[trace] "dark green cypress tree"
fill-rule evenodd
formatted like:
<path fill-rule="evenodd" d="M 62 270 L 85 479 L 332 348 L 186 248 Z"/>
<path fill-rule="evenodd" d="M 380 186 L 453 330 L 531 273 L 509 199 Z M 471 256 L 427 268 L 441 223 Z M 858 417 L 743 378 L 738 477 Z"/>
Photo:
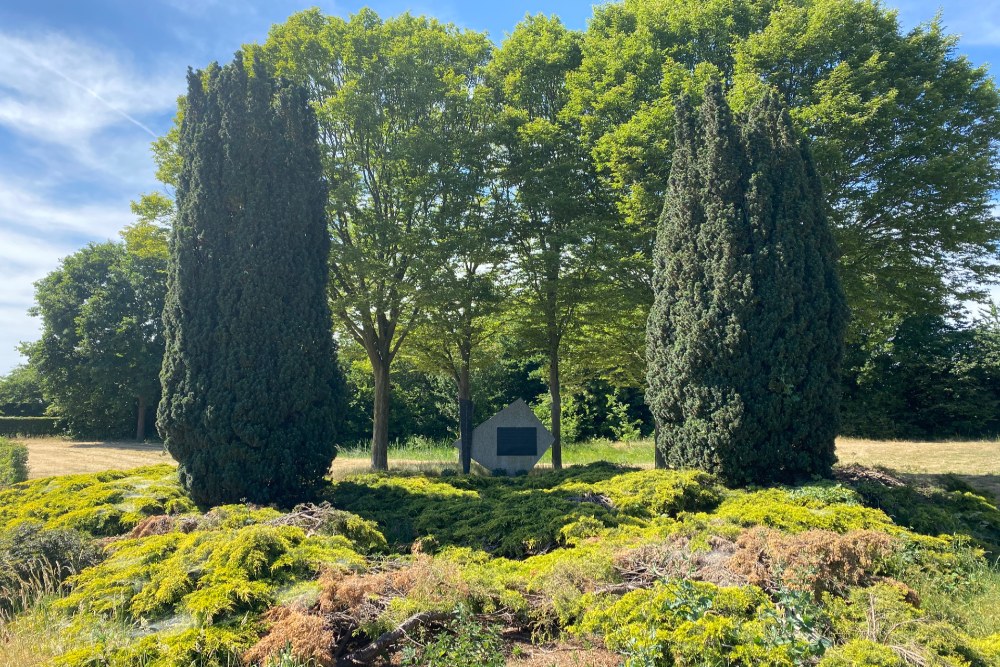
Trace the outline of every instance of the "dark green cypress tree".
<path fill-rule="evenodd" d="M 204 506 L 247 500 L 259 503 L 290 504 L 310 494 L 332 462 L 345 387 L 336 360 L 327 295 L 329 240 L 325 215 L 326 189 L 319 156 L 316 122 L 303 89 L 275 80 L 257 60 L 247 69 L 240 53 L 232 64 L 189 73 L 187 105 L 179 146 L 183 164 L 177 188 L 178 215 L 172 234 L 165 316 L 166 351 L 161 376 L 163 395 L 158 412 L 158 426 L 168 451 L 180 462 L 180 477 L 196 502 Z"/>
<path fill-rule="evenodd" d="M 739 457 L 739 430 L 745 409 L 740 391 L 747 371 L 744 319 L 749 295 L 749 231 L 744 204 L 745 157 L 739 131 L 718 83 L 708 86 L 696 120 L 683 99 L 678 107 L 674 153 L 666 202 L 659 224 L 654 255 L 654 303 L 648 320 L 647 337 L 648 384 L 647 399 L 657 423 L 657 444 L 670 466 L 691 466 L 724 473 L 727 466 Z"/>
<path fill-rule="evenodd" d="M 828 475 L 835 460 L 834 443 L 839 422 L 840 370 L 848 313 L 846 301 L 836 270 L 836 247 L 825 211 L 820 182 L 808 147 L 796 134 L 790 116 L 773 90 L 751 109 L 744 127 L 750 173 L 746 203 L 753 231 L 753 259 L 754 309 L 747 321 L 751 356 L 757 368 L 745 393 L 754 406 L 745 423 L 746 439 L 754 448 L 754 456 L 746 464 L 746 478 L 755 481 L 792 481 L 815 475 Z"/>
<path fill-rule="evenodd" d="M 667 197 L 659 224 L 654 255 L 654 303 L 647 326 L 648 401 L 657 423 L 657 448 L 671 466 L 704 468 L 733 483 L 784 481 L 830 472 L 836 426 L 838 372 L 846 312 L 835 270 L 833 240 L 823 212 L 818 181 L 807 150 L 802 147 L 778 101 L 769 95 L 741 130 L 735 123 L 719 84 L 710 84 L 695 120 L 685 102 L 678 105 L 676 142 Z"/>

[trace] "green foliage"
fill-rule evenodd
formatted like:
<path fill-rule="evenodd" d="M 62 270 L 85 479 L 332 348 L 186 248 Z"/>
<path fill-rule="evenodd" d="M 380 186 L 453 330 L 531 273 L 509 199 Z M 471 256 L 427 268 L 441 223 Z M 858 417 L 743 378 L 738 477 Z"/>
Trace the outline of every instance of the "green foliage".
<path fill-rule="evenodd" d="M 417 645 L 404 648 L 401 664 L 410 667 L 503 667 L 506 663 L 504 644 L 498 628 L 492 625 L 484 625 L 476 619 L 472 618 L 464 606 L 460 606 L 456 618 L 445 624 L 443 628 L 434 634 L 423 629 L 417 641 Z"/>
<path fill-rule="evenodd" d="M 736 492 L 722 502 L 712 516 L 725 519 L 742 526 L 768 526 L 787 532 L 795 533 L 813 529 L 820 529 L 843 533 L 852 530 L 885 530 L 891 532 L 893 527 L 892 521 L 882 510 L 865 507 L 858 496 L 851 490 L 838 485 L 811 485 L 795 488 L 774 488 L 751 492 Z"/>
<path fill-rule="evenodd" d="M 42 390 L 41 382 L 36 368 L 30 365 L 20 365 L 11 370 L 7 375 L 0 377 L 0 417 L 6 416 L 13 417 L 39 417 L 45 414 L 48 403 L 45 399 Z"/>
<path fill-rule="evenodd" d="M 666 665 L 796 665 L 822 652 L 822 647 L 813 643 L 807 627 L 797 627 L 791 622 L 792 614 L 782 615 L 772 601 L 758 588 L 717 587 L 711 584 L 681 580 L 659 582 L 649 589 L 628 593 L 615 600 L 595 598 L 577 629 L 584 632 L 596 632 L 603 635 L 608 647 L 625 655 L 625 667 L 640 667 Z"/>
<path fill-rule="evenodd" d="M 61 529 L 45 530 L 36 522 L 24 522 L 6 531 L 0 532 L 0 618 L 6 618 L 13 612 L 21 611 L 37 601 L 39 597 L 58 591 L 64 579 L 99 561 L 99 550 L 86 535 L 74 530 Z"/>
<path fill-rule="evenodd" d="M 99 643 L 69 652 L 59 657 L 55 663 L 56 667 L 235 667 L 242 665 L 241 654 L 257 640 L 261 629 L 259 623 L 252 621 L 242 621 L 202 628 L 191 628 L 178 631 L 158 632 L 124 645 L 109 646 Z"/>
<path fill-rule="evenodd" d="M 12 441 L 0 436 L 0 488 L 28 480 L 28 449 L 26 445 Z"/>
<path fill-rule="evenodd" d="M 166 349 L 162 371 L 163 398 L 158 408 L 158 425 L 168 451 L 181 463 L 181 478 L 197 504 L 207 505 L 248 500 L 292 504 L 316 488 L 333 460 L 344 387 L 337 363 L 327 299 L 329 240 L 325 211 L 327 187 L 323 180 L 316 121 L 303 88 L 276 80 L 258 58 L 248 71 L 240 54 L 232 64 L 189 73 L 187 103 L 179 143 L 183 164 L 177 183 L 177 219 L 172 229 L 167 298 L 163 315 Z"/>
<path fill-rule="evenodd" d="M 976 544 L 985 549 L 995 558 L 1000 556 L 1000 512 L 994 499 L 988 499 L 967 488 L 948 489 L 934 486 L 905 486 L 893 487 L 870 482 L 859 482 L 854 485 L 865 504 L 879 508 L 892 518 L 894 522 L 915 532 L 933 536 L 946 534 L 968 536 Z"/>
<path fill-rule="evenodd" d="M 861 492 L 830 482 L 755 490 L 725 490 L 704 471 L 630 470 L 597 464 L 512 478 L 376 474 L 354 476 L 328 488 L 333 505 L 301 505 L 290 512 L 235 504 L 197 514 L 168 466 L 34 481 L 0 492 L 0 570 L 0 589 L 8 592 L 8 609 L 26 608 L 3 633 L 26 633 L 43 622 L 61 637 L 53 663 L 66 666 L 239 665 L 242 656 L 270 627 L 264 612 L 275 604 L 295 604 L 311 633 L 343 618 L 370 639 L 419 612 L 459 610 L 457 620 L 421 632 L 403 658 L 410 664 L 499 664 L 508 651 L 495 619 L 542 642 L 566 632 L 586 642 L 592 634 L 629 665 L 934 664 L 979 667 L 997 665 L 1000 629 L 995 600 L 1000 591 L 1000 574 L 959 536 L 925 537 L 896 524 Z M 97 542 L 90 535 L 58 527 L 70 507 L 84 518 L 102 512 L 116 517 L 93 535 L 127 531 L 143 513 L 164 514 L 167 504 L 188 514 L 152 517 L 127 535 Z M 387 544 L 375 520 L 398 548 L 417 542 L 412 554 L 385 556 Z M 929 494 L 925 502 L 947 508 L 955 499 Z M 864 556 L 865 544 L 880 545 L 878 558 Z M 821 530 L 840 532 L 843 538 L 828 538 Z M 763 524 L 772 530 L 745 530 Z"/>
<path fill-rule="evenodd" d="M 0 416 L 0 435 L 11 436 L 47 436 L 60 434 L 64 431 L 59 425 L 59 419 L 51 417 L 14 417 Z"/>
<path fill-rule="evenodd" d="M 166 260 L 162 255 L 133 253 L 127 243 L 91 244 L 62 260 L 60 267 L 36 283 L 34 314 L 42 318 L 41 340 L 25 345 L 23 350 L 40 377 L 44 395 L 52 404 L 50 411 L 76 436 L 145 438 L 145 424 L 160 394 L 158 374 L 163 355 L 162 314 L 164 301 Z"/>
<path fill-rule="evenodd" d="M 171 466 L 161 465 L 127 471 L 109 471 L 101 473 L 73 475 L 40 479 L 0 491 L 0 531 L 9 530 L 24 522 L 41 522 L 46 529 L 75 529 L 96 537 L 116 536 L 128 531 L 146 517 L 159 514 L 175 514 L 192 511 L 193 505 L 178 484 L 176 470 Z"/>
<path fill-rule="evenodd" d="M 218 526 L 186 533 L 178 531 L 143 538 L 122 540 L 108 546 L 105 561 L 72 578 L 73 592 L 57 604 L 62 609 L 80 609 L 105 615 L 124 614 L 131 620 L 148 621 L 178 614 L 189 616 L 198 626 L 209 625 L 221 618 L 252 612 L 261 612 L 274 603 L 277 587 L 315 575 L 320 566 L 360 567 L 365 561 L 353 548 L 353 542 L 342 536 L 308 535 L 298 526 L 276 526 L 263 523 L 274 517 L 269 512 L 247 514 L 237 525 L 228 517 Z M 215 508 L 212 512 L 241 514 L 241 506 Z"/>
<path fill-rule="evenodd" d="M 372 365 L 374 380 L 373 465 L 384 470 L 388 443 L 390 369 L 402 343 L 421 321 L 424 306 L 447 300 L 456 285 L 451 256 L 458 244 L 467 258 L 489 257 L 489 235 L 473 232 L 483 169 L 483 154 L 490 142 L 483 135 L 481 109 L 472 90 L 493 48 L 486 35 L 408 14 L 384 20 L 367 7 L 348 19 L 323 15 L 317 8 L 298 13 L 273 28 L 260 52 L 275 68 L 277 74 L 307 86 L 320 123 L 325 175 L 333 185 L 330 196 L 332 310 L 344 331 L 364 347 Z M 463 240 L 455 224 L 470 232 Z"/>
<path fill-rule="evenodd" d="M 566 108 L 569 99 L 568 76 L 581 64 L 581 34 L 567 29 L 556 16 L 527 15 L 509 35 L 486 68 L 486 89 L 501 109 L 496 136 L 500 173 L 497 183 L 511 202 L 508 240 L 514 284 L 512 309 L 505 319 L 529 353 L 544 355 L 547 387 L 550 395 L 550 428 L 555 438 L 552 448 L 553 466 L 561 467 L 562 419 L 561 359 L 580 332 L 584 305 L 596 301 L 601 285 L 594 278 L 615 255 L 601 252 L 607 247 L 612 228 L 601 217 L 603 203 L 596 195 L 597 173 L 585 147 L 578 140 L 578 127 Z"/>
<path fill-rule="evenodd" d="M 634 523 L 634 518 L 669 515 L 708 509 L 718 502 L 721 493 L 711 477 L 694 471 L 675 472 L 661 471 L 630 472 L 607 464 L 595 464 L 554 472 L 511 478 L 483 477 L 445 477 L 362 475 L 335 482 L 327 497 L 332 504 L 377 522 L 391 543 L 404 548 L 418 538 L 432 537 L 441 546 L 465 546 L 512 558 L 545 551 L 571 536 L 581 520 L 589 520 L 591 525 L 611 526 Z"/>
<path fill-rule="evenodd" d="M 820 664 L 824 667 L 852 667 L 856 665 L 865 665 L 873 667 L 905 667 L 906 663 L 891 647 L 865 639 L 853 639 L 842 646 L 838 647 L 826 654 Z"/>
<path fill-rule="evenodd" d="M 850 353 L 858 369 L 846 378 L 843 433 L 862 437 L 912 439 L 957 437 L 964 438 L 995 437 L 1000 431 L 1000 322 L 995 307 L 987 315 L 971 325 L 936 315 L 913 315 L 902 320 L 894 329 L 891 343 L 873 350 L 867 350 L 854 346 Z"/>
<path fill-rule="evenodd" d="M 633 258 L 634 283 L 648 284 L 650 243 L 668 186 L 675 96 L 687 91 L 699 95 L 708 77 L 733 82 L 729 95 L 738 109 L 746 110 L 771 87 L 788 103 L 796 128 L 810 138 L 840 248 L 841 273 L 854 315 L 852 337 L 879 345 L 889 338 L 896 315 L 944 311 L 997 269 L 986 259 L 994 254 L 998 220 L 989 203 L 998 179 L 996 156 L 1000 97 L 986 67 L 977 67 L 958 52 L 956 38 L 945 33 L 938 18 L 905 32 L 892 8 L 862 0 L 806 0 L 789 4 L 767 0 L 629 1 L 598 6 L 584 36 L 582 64 L 571 78 L 571 105 L 609 193 L 617 204 L 619 223 L 628 232 L 619 255 Z M 636 341 L 613 331 L 602 339 L 605 353 L 627 361 Z M 631 312 L 622 299 L 649 307 L 648 290 L 620 290 L 616 306 L 626 315 Z M 912 216 L 915 206 L 927 215 Z"/>
<path fill-rule="evenodd" d="M 827 598 L 825 602 L 831 620 L 834 634 L 846 645 L 823 661 L 824 665 L 859 664 L 850 660 L 871 660 L 871 664 L 903 665 L 908 664 L 978 665 L 987 666 L 995 663 L 981 655 L 970 637 L 962 631 L 946 624 L 935 621 L 905 599 L 905 590 L 890 584 L 877 584 L 873 587 L 853 589 L 846 598 Z M 894 663 L 889 655 L 895 655 L 898 661 Z"/>
<path fill-rule="evenodd" d="M 741 129 L 732 116 L 719 84 L 710 84 L 697 117 L 691 114 L 686 101 L 680 103 L 669 189 L 657 233 L 654 279 L 654 301 L 647 327 L 647 399 L 658 425 L 657 445 L 671 465 L 699 467 L 717 473 L 732 483 L 787 481 L 828 474 L 834 460 L 840 363 L 847 312 L 835 270 L 833 241 L 822 206 L 819 182 L 809 152 L 800 142 L 776 96 L 768 93 L 750 112 Z"/>

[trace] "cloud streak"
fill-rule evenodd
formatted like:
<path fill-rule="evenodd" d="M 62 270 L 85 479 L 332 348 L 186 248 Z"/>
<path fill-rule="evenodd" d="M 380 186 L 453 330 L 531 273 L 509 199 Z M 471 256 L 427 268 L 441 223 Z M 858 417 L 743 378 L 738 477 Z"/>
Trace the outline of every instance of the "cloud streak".
<path fill-rule="evenodd" d="M 16 34 L 0 30 L 0 156 L 0 278 L 0 375 L 18 363 L 17 343 L 37 338 L 39 322 L 26 314 L 33 302 L 33 283 L 57 267 L 60 260 L 87 243 L 116 238 L 117 232 L 132 220 L 128 203 L 141 192 L 157 188 L 148 149 L 150 138 L 165 130 L 184 82 L 185 67 L 139 68 L 103 46 L 55 32 Z"/>
<path fill-rule="evenodd" d="M 107 108 L 138 127 L 156 139 L 157 134 L 147 126 L 128 113 L 116 107 L 97 92 L 67 75 L 52 65 L 41 60 L 33 53 L 25 49 L 21 44 L 11 41 L 10 46 L 19 52 L 29 60 L 36 63 L 40 67 L 54 74 L 70 84 L 84 91 L 100 102 Z"/>

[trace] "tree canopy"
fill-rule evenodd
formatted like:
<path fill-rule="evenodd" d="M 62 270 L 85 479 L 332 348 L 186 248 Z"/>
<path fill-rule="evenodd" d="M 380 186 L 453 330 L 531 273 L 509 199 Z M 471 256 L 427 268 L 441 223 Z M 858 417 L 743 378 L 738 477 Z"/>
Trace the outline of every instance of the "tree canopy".
<path fill-rule="evenodd" d="M 292 16 L 286 23 L 274 27 L 260 51 L 280 75 L 305 85 L 318 117 L 324 170 L 332 186 L 328 203 L 332 243 L 330 292 L 332 311 L 345 331 L 365 349 L 373 369 L 375 384 L 371 465 L 378 470 L 387 467 L 390 370 L 400 348 L 417 325 L 441 264 L 447 260 L 439 233 L 453 214 L 452 197 L 468 203 L 468 171 L 478 169 L 468 134 L 478 126 L 472 92 L 479 70 L 488 60 L 493 48 L 485 35 L 408 14 L 384 20 L 367 8 L 347 20 L 312 9 Z"/>

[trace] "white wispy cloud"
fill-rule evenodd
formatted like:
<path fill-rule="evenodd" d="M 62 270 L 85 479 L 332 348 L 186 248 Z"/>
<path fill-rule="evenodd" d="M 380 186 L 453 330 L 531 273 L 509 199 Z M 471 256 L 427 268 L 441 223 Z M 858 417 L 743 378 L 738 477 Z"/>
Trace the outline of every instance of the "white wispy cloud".
<path fill-rule="evenodd" d="M 139 66 L 122 55 L 95 43 L 56 32 L 26 34 L 0 30 L 0 166 L 0 375 L 19 362 L 17 343 L 38 338 L 38 320 L 26 314 L 33 302 L 33 283 L 57 267 L 60 260 L 88 242 L 115 238 L 118 231 L 132 220 L 128 200 L 156 187 L 148 146 L 154 135 L 165 130 L 184 82 L 185 66 Z"/>
<path fill-rule="evenodd" d="M 143 117 L 147 115 L 160 115 L 172 108 L 183 81 L 184 70 L 180 67 L 161 72 L 142 72 L 108 49 L 58 33 L 23 35 L 0 32 L 0 125 L 24 141 L 60 150 L 69 158 L 91 169 L 110 172 L 115 167 L 104 160 L 109 133 L 121 133 L 123 126 L 137 130 L 125 135 L 129 142 L 144 147 L 156 133 Z"/>

